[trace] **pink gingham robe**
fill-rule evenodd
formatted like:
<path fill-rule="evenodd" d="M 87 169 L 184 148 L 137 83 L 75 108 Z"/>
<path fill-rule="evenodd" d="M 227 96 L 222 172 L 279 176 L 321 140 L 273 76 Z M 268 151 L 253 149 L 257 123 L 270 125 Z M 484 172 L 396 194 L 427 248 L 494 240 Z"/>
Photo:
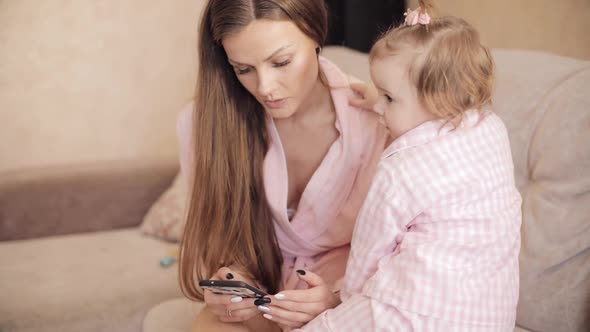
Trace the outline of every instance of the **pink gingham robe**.
<path fill-rule="evenodd" d="M 284 260 L 282 268 L 284 289 L 306 288 L 305 283 L 301 282 L 295 273 L 296 269 L 305 269 L 318 273 L 327 282 L 338 288 L 344 275 L 355 221 L 369 188 L 380 156 L 384 148 L 386 134 L 379 124 L 377 116 L 369 112 L 352 107 L 348 102 L 349 97 L 353 95 L 348 78 L 339 68 L 325 58 L 320 57 L 320 67 L 329 84 L 336 113 L 335 126 L 340 134 L 329 150 L 307 185 L 300 199 L 297 211 L 290 222 L 287 213 L 288 178 L 287 165 L 281 140 L 272 118 L 267 116 L 267 127 L 270 138 L 270 145 L 263 164 L 263 172 L 266 195 L 274 220 L 279 244 Z M 190 180 L 191 164 L 191 120 L 192 105 L 181 112 L 177 125 L 181 152 L 181 172 Z"/>
<path fill-rule="evenodd" d="M 518 257 L 520 246 L 521 198 L 514 184 L 513 164 L 506 130 L 501 120 L 494 113 L 469 110 L 456 130 L 449 122 L 433 121 L 422 124 L 394 141 L 384 152 L 372 185 L 355 227 L 342 295 L 343 304 L 320 315 L 305 328 L 311 331 L 358 331 L 366 329 L 376 331 L 513 331 L 519 284 Z"/>

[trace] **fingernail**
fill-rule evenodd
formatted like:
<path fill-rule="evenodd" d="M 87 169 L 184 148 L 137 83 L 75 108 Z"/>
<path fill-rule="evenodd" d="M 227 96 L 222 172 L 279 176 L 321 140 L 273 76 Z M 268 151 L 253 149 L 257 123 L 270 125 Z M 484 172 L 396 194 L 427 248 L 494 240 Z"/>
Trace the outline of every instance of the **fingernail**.
<path fill-rule="evenodd" d="M 272 320 L 272 315 L 268 314 L 264 314 L 263 317 L 267 319 Z"/>
<path fill-rule="evenodd" d="M 297 270 L 296 272 L 301 275 L 306 275 L 306 272 L 303 270 Z"/>
<path fill-rule="evenodd" d="M 238 303 L 242 301 L 244 299 L 241 297 L 237 296 L 232 298 L 229 300 L 233 303 Z"/>
<path fill-rule="evenodd" d="M 271 299 L 266 297 L 263 298 L 255 299 L 254 304 L 258 306 L 261 305 L 268 304 L 266 303 L 271 303 Z"/>
<path fill-rule="evenodd" d="M 270 308 L 262 305 L 260 305 L 259 304 L 258 309 L 264 312 L 269 312 L 270 310 Z"/>
<path fill-rule="evenodd" d="M 226 275 L 226 279 L 229 279 L 230 280 L 234 278 L 233 274 L 231 273 L 227 273 Z"/>
<path fill-rule="evenodd" d="M 285 298 L 285 295 L 281 293 L 279 293 L 275 295 L 275 298 L 279 300 L 281 300 Z"/>

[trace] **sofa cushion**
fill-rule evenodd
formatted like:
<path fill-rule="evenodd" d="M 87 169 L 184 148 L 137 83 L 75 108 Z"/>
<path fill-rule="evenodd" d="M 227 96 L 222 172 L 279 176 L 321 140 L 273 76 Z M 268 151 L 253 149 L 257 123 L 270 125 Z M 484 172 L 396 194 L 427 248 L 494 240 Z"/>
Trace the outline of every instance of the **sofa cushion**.
<path fill-rule="evenodd" d="M 140 228 L 142 233 L 171 242 L 177 242 L 181 240 L 185 222 L 185 207 L 187 203 L 187 198 L 186 181 L 180 172 L 176 177 L 172 184 L 156 201 L 151 207 L 143 219 Z"/>
<path fill-rule="evenodd" d="M 176 267 L 160 268 L 159 261 L 172 246 L 141 234 L 138 228 L 52 237 L 40 239 L 0 242 L 0 259 L 3 263 L 0 267 L 0 331 L 58 331 L 62 332 L 97 331 L 140 331 L 142 319 L 149 308 L 167 299 L 181 296 L 177 280 Z"/>

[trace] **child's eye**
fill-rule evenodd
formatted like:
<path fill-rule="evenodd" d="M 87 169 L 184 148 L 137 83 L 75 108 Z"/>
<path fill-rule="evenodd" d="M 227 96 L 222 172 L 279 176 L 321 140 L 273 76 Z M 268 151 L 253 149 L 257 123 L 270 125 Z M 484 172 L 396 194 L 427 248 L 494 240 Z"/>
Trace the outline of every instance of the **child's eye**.
<path fill-rule="evenodd" d="M 386 99 L 388 103 L 394 102 L 393 101 L 393 97 L 392 99 L 389 95 L 385 94 L 384 96 Z"/>
<path fill-rule="evenodd" d="M 285 61 L 277 63 L 274 63 L 273 66 L 276 67 L 283 67 L 287 65 L 292 61 L 290 60 L 285 60 Z"/>

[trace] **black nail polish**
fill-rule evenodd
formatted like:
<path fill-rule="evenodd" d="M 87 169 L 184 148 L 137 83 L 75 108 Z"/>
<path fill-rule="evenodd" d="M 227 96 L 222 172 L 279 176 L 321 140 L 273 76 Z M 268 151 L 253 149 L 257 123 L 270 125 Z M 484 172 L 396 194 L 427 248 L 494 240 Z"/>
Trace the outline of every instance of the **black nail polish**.
<path fill-rule="evenodd" d="M 257 306 L 264 305 L 270 303 L 271 303 L 271 299 L 267 297 L 262 297 L 264 298 L 259 298 L 254 301 L 254 304 Z"/>
<path fill-rule="evenodd" d="M 226 275 L 226 279 L 230 280 L 234 278 L 233 274 L 231 273 L 227 273 Z"/>
<path fill-rule="evenodd" d="M 306 275 L 306 272 L 303 270 L 297 270 L 296 272 L 301 275 Z"/>

